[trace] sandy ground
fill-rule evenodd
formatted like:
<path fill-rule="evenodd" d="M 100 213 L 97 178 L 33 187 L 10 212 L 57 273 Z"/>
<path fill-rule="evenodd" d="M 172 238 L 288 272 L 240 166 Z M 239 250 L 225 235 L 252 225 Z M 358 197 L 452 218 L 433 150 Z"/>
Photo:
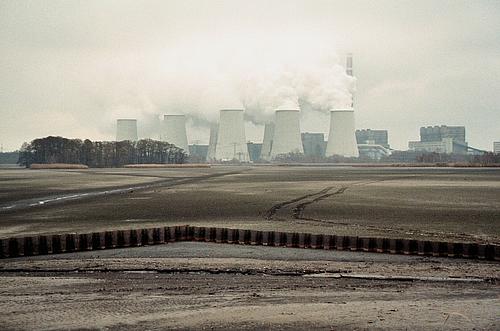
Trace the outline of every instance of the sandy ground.
<path fill-rule="evenodd" d="M 228 167 L 220 166 L 209 169 L 92 169 L 88 171 L 60 171 L 0 170 L 0 193 L 0 205 L 15 203 L 15 199 L 45 196 L 57 188 L 58 192 L 76 192 L 129 185 L 161 182 L 162 184 L 151 189 L 131 190 L 124 193 L 26 209 L 8 213 L 0 213 L 0 236 L 74 231 L 78 232 L 108 229 L 178 224 L 208 225 L 257 229 L 391 237 L 500 243 L 500 169 L 386 168 L 315 167 Z M 180 179 L 190 182 L 172 185 L 171 181 Z"/>
<path fill-rule="evenodd" d="M 0 265 L 0 325 L 4 329 L 105 329 L 109 330 L 136 329 L 242 329 L 246 330 L 279 329 L 285 330 L 302 329 L 336 330 L 393 329 L 439 330 L 458 329 L 492 330 L 500 327 L 498 312 L 500 308 L 499 264 L 485 262 L 361 253 L 185 242 L 159 246 L 3 260 Z M 401 279 L 386 279 L 397 276 Z"/>

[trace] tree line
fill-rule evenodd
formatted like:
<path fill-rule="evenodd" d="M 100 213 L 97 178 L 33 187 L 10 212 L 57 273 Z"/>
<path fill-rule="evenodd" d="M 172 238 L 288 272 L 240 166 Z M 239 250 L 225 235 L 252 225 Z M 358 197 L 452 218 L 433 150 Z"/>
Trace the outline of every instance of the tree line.
<path fill-rule="evenodd" d="M 24 143 L 19 152 L 19 157 L 18 164 L 28 167 L 34 163 L 46 164 L 55 163 L 82 164 L 92 167 L 119 167 L 128 164 L 160 164 L 185 163 L 187 160 L 187 154 L 181 149 L 170 143 L 149 139 L 140 140 L 136 142 L 130 141 L 92 141 L 88 139 L 84 140 L 50 136 L 43 138 L 36 139 L 28 143 Z"/>

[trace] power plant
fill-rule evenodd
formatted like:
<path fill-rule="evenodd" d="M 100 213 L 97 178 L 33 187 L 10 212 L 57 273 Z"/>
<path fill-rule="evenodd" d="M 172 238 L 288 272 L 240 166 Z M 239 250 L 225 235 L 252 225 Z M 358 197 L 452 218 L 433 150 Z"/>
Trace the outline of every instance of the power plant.
<path fill-rule="evenodd" d="M 265 123 L 263 142 L 261 150 L 260 158 L 261 160 L 265 160 L 267 161 L 271 159 L 271 149 L 272 149 L 275 126 L 274 123 L 267 123 L 266 125 Z"/>
<path fill-rule="evenodd" d="M 135 119 L 117 119 L 116 141 L 126 141 L 124 140 L 133 141 L 137 141 L 138 139 L 137 128 L 137 120 Z"/>
<path fill-rule="evenodd" d="M 281 154 L 296 153 L 304 153 L 300 130 L 300 111 L 297 109 L 278 109 L 275 113 L 275 125 L 271 151 L 271 159 Z"/>
<path fill-rule="evenodd" d="M 330 113 L 330 128 L 327 146 L 325 155 L 328 157 L 336 155 L 347 157 L 358 157 L 359 153 L 355 133 L 354 110 L 351 109 L 347 110 L 332 110 Z"/>
<path fill-rule="evenodd" d="M 241 162 L 250 162 L 246 141 L 244 121 L 244 110 L 240 109 L 225 109 L 220 111 L 220 116 L 215 155 L 215 160 L 222 161 L 230 161 L 235 160 Z"/>
<path fill-rule="evenodd" d="M 164 141 L 168 142 L 184 150 L 185 154 L 189 154 L 189 150 L 186 129 L 186 120 L 185 115 L 176 115 L 168 114 L 164 115 L 163 128 L 163 132 L 162 136 Z"/>
<path fill-rule="evenodd" d="M 355 157 L 359 156 L 358 146 L 356 140 L 353 109 L 330 111 L 330 125 L 328 142 L 324 142 L 324 133 L 300 133 L 300 110 L 296 103 L 289 103 L 289 105 L 284 105 L 275 110 L 274 122 L 269 122 L 265 125 L 262 143 L 247 142 L 245 132 L 244 109 L 226 109 L 220 110 L 219 122 L 211 124 L 209 143 L 204 150 L 203 156 L 199 156 L 201 149 L 198 143 L 194 158 L 205 159 L 209 162 L 219 162 L 236 161 L 240 162 L 265 161 L 271 161 L 282 155 L 286 155 L 291 153 L 304 154 L 308 157 L 327 157 L 334 156 Z M 160 139 L 168 142 L 182 149 L 188 154 L 190 153 L 187 136 L 186 125 L 186 115 L 180 114 L 166 114 L 163 118 L 161 128 Z M 137 141 L 137 119 L 117 119 L 117 141 L 126 140 Z M 346 75 L 353 76 L 353 63 L 352 54 L 348 54 L 346 61 Z M 249 148 L 252 152 L 250 157 Z"/>
<path fill-rule="evenodd" d="M 210 133 L 208 149 L 207 154 L 207 161 L 211 162 L 215 161 L 215 153 L 217 144 L 218 130 L 218 124 L 211 124 L 210 129 Z"/>

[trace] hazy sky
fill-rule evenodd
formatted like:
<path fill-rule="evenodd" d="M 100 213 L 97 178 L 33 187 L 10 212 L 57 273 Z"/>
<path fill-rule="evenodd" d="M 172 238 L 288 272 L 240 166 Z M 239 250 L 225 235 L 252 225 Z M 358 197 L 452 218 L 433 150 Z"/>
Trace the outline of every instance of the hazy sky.
<path fill-rule="evenodd" d="M 13 1 L 1 0 L 0 5 L 0 141 L 6 150 L 15 150 L 25 141 L 48 135 L 110 140 L 114 138 L 116 117 L 138 117 L 140 135 L 150 136 L 160 113 L 187 113 L 197 120 L 188 126 L 189 142 L 208 142 L 208 129 L 202 124 L 216 120 L 219 109 L 251 105 L 250 115 L 263 122 L 271 118 L 273 107 L 284 99 L 300 94 L 325 107 L 342 107 L 354 84 L 342 71 L 346 51 L 354 54 L 356 128 L 388 129 L 390 142 L 394 148 L 406 149 L 408 140 L 418 140 L 419 127 L 438 124 L 465 125 L 470 145 L 490 150 L 494 140 L 500 141 L 500 1 L 420 1 L 313 1 L 235 1 L 104 1 Z M 326 112 L 303 112 L 302 131 L 329 132 Z M 262 141 L 263 126 L 247 123 L 247 139 Z"/>

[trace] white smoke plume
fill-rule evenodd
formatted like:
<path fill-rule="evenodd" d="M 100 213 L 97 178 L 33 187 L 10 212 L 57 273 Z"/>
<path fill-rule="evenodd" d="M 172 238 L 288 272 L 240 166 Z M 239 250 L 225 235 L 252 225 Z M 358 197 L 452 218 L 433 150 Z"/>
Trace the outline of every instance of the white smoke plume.
<path fill-rule="evenodd" d="M 355 88 L 355 79 L 345 73 L 345 68 L 339 64 L 336 56 L 332 56 L 327 59 L 318 59 L 314 62 L 297 65 L 285 65 L 273 72 L 258 72 L 245 80 L 240 86 L 241 100 L 248 118 L 255 123 L 261 124 L 268 121 L 272 118 L 275 109 L 285 104 L 298 104 L 303 112 L 312 111 L 326 112 L 332 109 L 350 107 L 352 98 Z"/>

